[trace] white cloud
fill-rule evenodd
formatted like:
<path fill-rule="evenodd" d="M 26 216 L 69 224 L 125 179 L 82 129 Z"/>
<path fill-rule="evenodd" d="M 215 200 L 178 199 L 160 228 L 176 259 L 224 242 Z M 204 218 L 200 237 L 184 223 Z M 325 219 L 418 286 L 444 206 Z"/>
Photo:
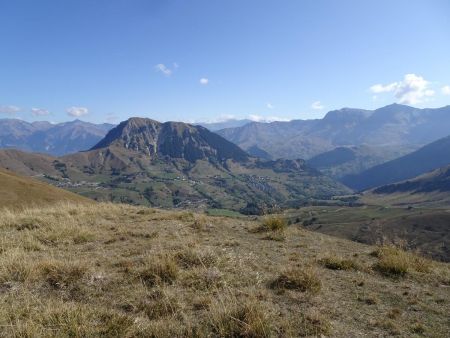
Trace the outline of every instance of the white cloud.
<path fill-rule="evenodd" d="M 50 114 L 50 112 L 48 110 L 39 108 L 32 108 L 31 111 L 32 115 L 35 116 L 45 116 Z"/>
<path fill-rule="evenodd" d="M 398 84 L 399 83 L 395 82 L 387 85 L 377 84 L 370 87 L 371 92 L 377 94 L 381 93 L 394 91 L 398 86 Z"/>
<path fill-rule="evenodd" d="M 83 107 L 71 107 L 66 110 L 66 111 L 69 116 L 76 117 L 80 117 L 88 114 L 89 112 L 89 110 L 87 108 Z"/>
<path fill-rule="evenodd" d="M 270 116 L 266 117 L 259 115 L 254 114 L 250 114 L 248 117 L 249 120 L 256 122 L 264 122 L 285 121 L 289 121 L 291 120 L 286 118 L 275 116 Z"/>
<path fill-rule="evenodd" d="M 446 95 L 450 95 L 450 86 L 448 85 L 447 85 L 441 88 L 441 90 L 442 94 L 448 96 Z"/>
<path fill-rule="evenodd" d="M 173 70 L 168 67 L 165 65 L 161 63 L 162 64 L 158 64 L 155 66 L 155 70 L 158 72 L 160 72 L 166 76 L 170 76 L 173 74 Z M 175 69 L 178 68 L 178 64 L 175 63 L 174 66 Z"/>
<path fill-rule="evenodd" d="M 12 115 L 17 113 L 20 112 L 21 109 L 19 107 L 12 105 L 3 105 L 5 106 L 0 106 L 0 114 L 7 114 Z"/>
<path fill-rule="evenodd" d="M 209 83 L 209 79 L 207 78 L 202 78 L 199 80 L 200 84 L 204 85 L 208 85 Z"/>
<path fill-rule="evenodd" d="M 114 123 L 118 121 L 119 120 L 119 116 L 114 113 L 107 113 L 106 116 L 106 121 L 109 123 Z"/>
<path fill-rule="evenodd" d="M 380 84 L 376 84 L 370 87 L 370 91 L 375 94 L 386 93 L 392 92 L 399 103 L 410 104 L 417 104 L 425 101 L 436 93 L 433 90 L 429 88 L 430 82 L 426 80 L 422 77 L 415 74 L 406 74 L 403 80 L 398 82 L 394 82 L 386 85 Z"/>
<path fill-rule="evenodd" d="M 320 101 L 316 101 L 312 103 L 311 108 L 315 110 L 320 110 L 324 109 L 324 107 Z"/>
<path fill-rule="evenodd" d="M 269 101 L 266 105 L 267 108 L 272 110 L 273 109 L 276 107 L 271 103 Z"/>

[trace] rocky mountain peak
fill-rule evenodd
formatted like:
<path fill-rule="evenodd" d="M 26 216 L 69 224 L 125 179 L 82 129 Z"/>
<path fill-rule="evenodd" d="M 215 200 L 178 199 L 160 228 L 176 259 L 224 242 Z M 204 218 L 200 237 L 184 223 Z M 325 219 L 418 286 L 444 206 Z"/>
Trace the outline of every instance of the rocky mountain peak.
<path fill-rule="evenodd" d="M 201 159 L 220 161 L 231 159 L 238 161 L 244 161 L 248 159 L 248 155 L 237 146 L 219 136 L 200 126 L 195 126 L 180 122 L 167 122 L 163 123 L 147 118 L 131 118 L 120 124 L 109 132 L 92 150 L 109 147 L 117 147 L 124 148 L 130 151 L 142 153 L 151 157 L 162 157 L 166 156 L 174 158 L 181 158 L 191 162 Z"/>

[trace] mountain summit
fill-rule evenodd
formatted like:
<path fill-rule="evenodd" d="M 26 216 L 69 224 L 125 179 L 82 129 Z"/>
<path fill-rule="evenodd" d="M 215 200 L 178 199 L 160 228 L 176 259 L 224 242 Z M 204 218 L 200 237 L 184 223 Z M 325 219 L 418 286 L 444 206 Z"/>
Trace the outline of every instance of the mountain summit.
<path fill-rule="evenodd" d="M 91 150 L 95 150 L 108 147 L 114 147 L 125 148 L 131 151 L 142 153 L 154 158 L 167 156 L 173 158 L 180 158 L 192 162 L 202 159 L 206 159 L 216 161 L 223 161 L 229 159 L 237 161 L 248 161 L 248 154 L 232 143 L 202 127 L 179 122 L 169 122 L 161 123 L 152 119 L 135 117 L 121 123 L 107 134 L 104 139 L 94 146 Z"/>

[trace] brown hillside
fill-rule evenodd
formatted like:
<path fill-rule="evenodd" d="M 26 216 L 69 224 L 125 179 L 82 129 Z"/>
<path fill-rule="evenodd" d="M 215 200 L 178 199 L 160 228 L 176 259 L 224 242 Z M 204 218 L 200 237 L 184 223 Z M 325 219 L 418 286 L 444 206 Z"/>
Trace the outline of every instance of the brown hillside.
<path fill-rule="evenodd" d="M 32 205 L 43 205 L 60 201 L 83 202 L 90 201 L 87 199 L 72 193 L 40 182 L 29 178 L 18 176 L 4 169 L 0 169 L 0 207 L 20 207 Z"/>
<path fill-rule="evenodd" d="M 0 337 L 211 337 L 274 338 L 281 337 L 448 337 L 449 327 L 450 275 L 449 264 L 434 262 L 390 246 L 377 248 L 305 230 L 274 216 L 254 221 L 249 218 L 211 217 L 196 213 L 167 211 L 126 205 L 98 203 L 94 205 L 59 205 L 0 213 L 1 262 L 0 267 Z"/>

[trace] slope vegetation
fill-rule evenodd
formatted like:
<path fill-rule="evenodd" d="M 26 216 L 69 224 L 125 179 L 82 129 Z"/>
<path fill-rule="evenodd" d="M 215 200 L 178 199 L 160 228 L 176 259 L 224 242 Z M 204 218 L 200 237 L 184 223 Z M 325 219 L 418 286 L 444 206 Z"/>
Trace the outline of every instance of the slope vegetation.
<path fill-rule="evenodd" d="M 79 202 L 88 202 L 88 200 L 78 195 L 29 178 L 17 176 L 11 172 L 1 169 L 0 170 L 0 207 L 15 207 L 20 208 L 25 206 L 38 205 L 44 205 L 54 203 L 58 201 Z"/>
<path fill-rule="evenodd" d="M 303 230 L 294 225 L 286 226 L 282 219 L 252 220 L 215 217 L 183 212 L 173 212 L 121 205 L 98 204 L 94 206 L 74 206 L 66 205 L 1 213 L 0 220 L 1 263 L 0 268 L 0 336 L 63 337 L 286 337 L 317 336 L 346 337 L 420 336 L 445 337 L 450 329 L 448 319 L 450 296 L 448 292 L 450 265 L 431 261 L 393 247 L 376 248 Z M 24 225 L 35 225 L 23 230 Z"/>

